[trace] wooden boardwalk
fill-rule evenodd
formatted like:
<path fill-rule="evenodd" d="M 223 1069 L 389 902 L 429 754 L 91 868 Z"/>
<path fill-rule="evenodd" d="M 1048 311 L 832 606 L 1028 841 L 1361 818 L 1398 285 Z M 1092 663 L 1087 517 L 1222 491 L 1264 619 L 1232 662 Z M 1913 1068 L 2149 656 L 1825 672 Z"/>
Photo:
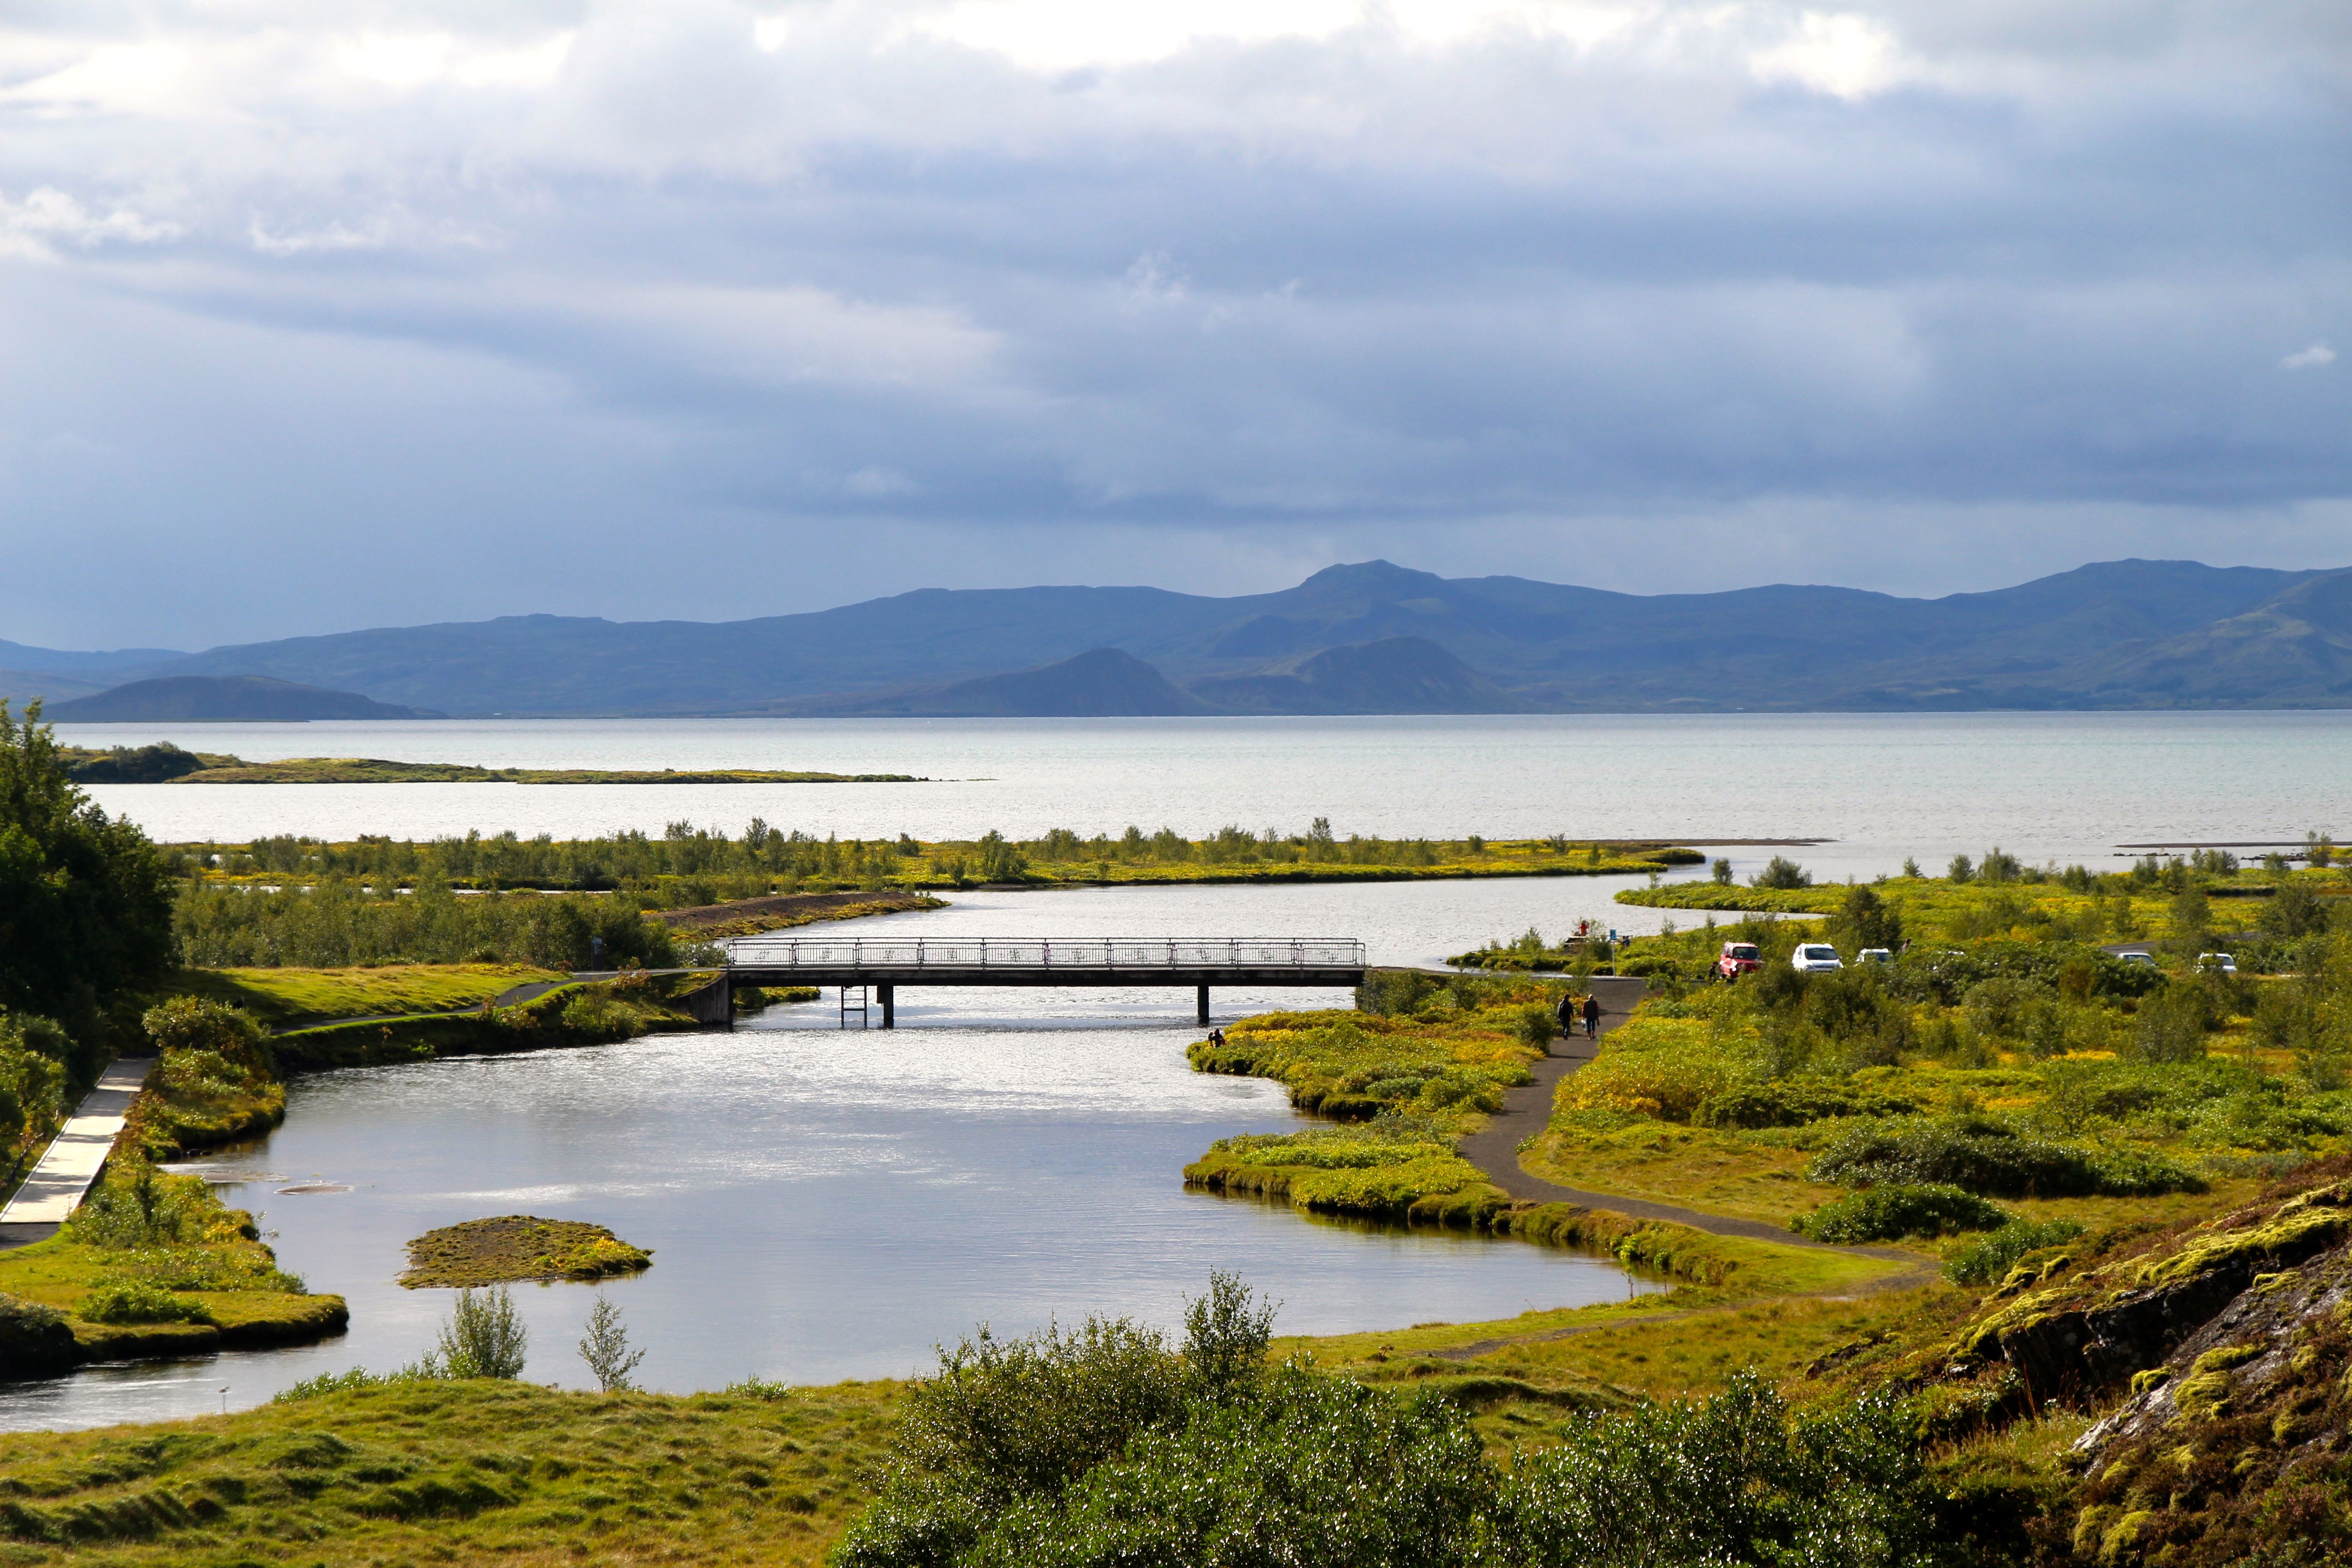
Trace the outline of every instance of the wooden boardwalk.
<path fill-rule="evenodd" d="M 4 1211 L 0 1211 L 0 1247 L 21 1245 L 50 1237 L 80 1202 L 100 1173 L 155 1059 L 152 1057 L 119 1059 L 105 1069 L 97 1085 L 77 1109 Z"/>

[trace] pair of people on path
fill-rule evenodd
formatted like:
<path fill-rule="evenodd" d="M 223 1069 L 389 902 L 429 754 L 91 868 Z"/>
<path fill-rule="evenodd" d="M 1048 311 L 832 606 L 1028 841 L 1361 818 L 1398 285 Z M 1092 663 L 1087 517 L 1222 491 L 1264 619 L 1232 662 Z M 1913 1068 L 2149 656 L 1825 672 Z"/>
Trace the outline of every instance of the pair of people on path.
<path fill-rule="evenodd" d="M 1596 996 L 1587 994 L 1580 1014 L 1572 996 L 1563 994 L 1558 1011 L 1559 1023 L 1566 1033 L 1574 1034 L 1580 1018 L 1585 1037 L 1595 1037 L 1601 1012 Z"/>

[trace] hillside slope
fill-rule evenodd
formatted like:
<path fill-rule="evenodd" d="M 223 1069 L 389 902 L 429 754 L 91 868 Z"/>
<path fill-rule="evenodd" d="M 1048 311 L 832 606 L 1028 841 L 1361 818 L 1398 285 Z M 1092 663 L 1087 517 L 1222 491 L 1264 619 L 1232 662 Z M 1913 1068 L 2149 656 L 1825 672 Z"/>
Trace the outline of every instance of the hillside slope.
<path fill-rule="evenodd" d="M 58 723 L 254 721 L 369 720 L 436 718 L 441 714 L 377 701 L 352 692 L 331 690 L 265 678 L 245 677 L 172 677 L 133 681 L 92 695 L 58 703 L 44 715 Z"/>

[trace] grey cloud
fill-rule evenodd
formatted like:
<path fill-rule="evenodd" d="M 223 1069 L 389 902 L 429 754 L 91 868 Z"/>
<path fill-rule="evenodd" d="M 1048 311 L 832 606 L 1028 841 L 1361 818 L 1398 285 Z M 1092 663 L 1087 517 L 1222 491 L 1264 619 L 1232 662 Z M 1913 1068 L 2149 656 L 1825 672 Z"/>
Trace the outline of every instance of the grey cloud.
<path fill-rule="evenodd" d="M 0 44 L 0 526 L 14 562 L 0 634 L 28 641 L 210 640 L 536 607 L 623 616 L 754 614 L 940 581 L 1022 582 L 1089 573 L 1217 591 L 1273 585 L 1329 559 L 1383 553 L 1443 571 L 1523 569 L 1627 588 L 1688 585 L 1691 536 L 1708 538 L 1710 586 L 1792 574 L 1930 592 L 2128 552 L 2315 564 L 2350 557 L 2352 378 L 2280 366 L 2348 331 L 2352 213 L 2331 195 L 2346 161 L 2346 24 L 2315 6 L 2249 17 L 2221 5 L 1878 5 L 1841 37 L 1869 42 L 1866 91 L 1820 62 L 1759 66 L 1828 37 L 1796 7 L 1656 7 L 1623 35 L 1584 45 L 1520 27 L 1436 43 L 1382 24 L 1045 70 L 927 34 L 937 5 L 678 2 L 472 9 L 379 0 L 362 9 L 249 11 L 241 31 L 205 8 L 20 12 Z M 712 584 L 700 548 L 792 564 Z M 107 51 L 137 46 L 172 67 L 109 75 Z M 755 40 L 762 15 L 786 23 L 781 48 Z"/>

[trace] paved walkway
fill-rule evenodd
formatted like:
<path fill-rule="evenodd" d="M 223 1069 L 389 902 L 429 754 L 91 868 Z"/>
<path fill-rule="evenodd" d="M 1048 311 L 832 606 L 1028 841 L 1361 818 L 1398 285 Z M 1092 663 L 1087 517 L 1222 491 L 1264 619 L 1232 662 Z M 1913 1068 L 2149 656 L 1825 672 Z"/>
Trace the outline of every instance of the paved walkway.
<path fill-rule="evenodd" d="M 1461 1153 L 1513 1198 L 1540 1203 L 1559 1202 L 1646 1219 L 1674 1223 L 1715 1235 L 1743 1237 L 1785 1246 L 1837 1251 L 1913 1265 L 1910 1270 L 1862 1289 L 1874 1290 L 1913 1284 L 1935 1268 L 1917 1254 L 1892 1247 L 1841 1246 L 1812 1240 L 1769 1222 L 1723 1215 L 1623 1195 L 1570 1188 L 1543 1180 L 1521 1168 L 1518 1145 L 1549 1128 L 1559 1080 L 1594 1058 L 1597 1044 L 1580 1034 L 1555 1041 L 1552 1055 L 1532 1065 L 1533 1084 L 1507 1091 L 1502 1110 L 1460 1143 Z M 1599 1032 L 1604 1036 L 1622 1022 L 1645 994 L 1646 983 L 1641 979 L 1596 976 L 1591 984 L 1603 1009 Z"/>
<path fill-rule="evenodd" d="M 21 1245 L 51 1236 L 81 1201 L 105 1163 L 155 1058 L 121 1058 L 108 1067 L 0 1215 L 0 1247 Z"/>

